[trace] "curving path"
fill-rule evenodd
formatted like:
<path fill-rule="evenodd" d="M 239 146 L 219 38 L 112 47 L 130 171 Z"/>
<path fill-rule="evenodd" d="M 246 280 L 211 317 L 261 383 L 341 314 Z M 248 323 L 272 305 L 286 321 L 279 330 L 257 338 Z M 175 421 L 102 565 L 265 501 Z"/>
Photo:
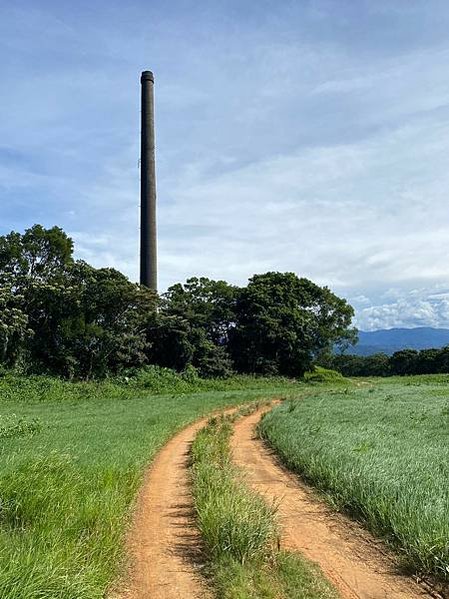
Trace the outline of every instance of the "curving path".
<path fill-rule="evenodd" d="M 307 487 L 294 475 L 283 468 L 271 451 L 255 435 L 255 427 L 266 407 L 236 422 L 232 443 L 235 462 L 246 471 L 249 484 L 269 500 L 278 502 L 283 534 L 281 542 L 283 547 L 300 552 L 319 566 L 345 599 L 422 599 L 436 596 L 409 578 L 398 573 L 394 560 L 384 547 L 354 522 L 333 512 Z M 195 526 L 188 468 L 190 445 L 196 434 L 207 422 L 207 417 L 187 427 L 170 440 L 158 454 L 147 474 L 138 499 L 133 522 L 128 539 L 129 569 L 126 581 L 122 582 L 118 590 L 109 594 L 109 599 L 208 599 L 212 596 L 202 576 L 201 541 Z"/>
<path fill-rule="evenodd" d="M 232 442 L 235 463 L 246 471 L 249 484 L 270 502 L 275 501 L 279 504 L 279 512 L 283 533 L 281 542 L 284 548 L 299 551 L 312 561 L 317 563 L 339 591 L 343 598 L 354 599 L 420 599 L 439 596 L 428 591 L 408 577 L 399 573 L 392 556 L 387 553 L 381 542 L 377 541 L 357 524 L 342 516 L 334 513 L 308 488 L 294 474 L 290 473 L 280 465 L 273 453 L 255 434 L 255 427 L 265 409 L 237 421 Z"/>

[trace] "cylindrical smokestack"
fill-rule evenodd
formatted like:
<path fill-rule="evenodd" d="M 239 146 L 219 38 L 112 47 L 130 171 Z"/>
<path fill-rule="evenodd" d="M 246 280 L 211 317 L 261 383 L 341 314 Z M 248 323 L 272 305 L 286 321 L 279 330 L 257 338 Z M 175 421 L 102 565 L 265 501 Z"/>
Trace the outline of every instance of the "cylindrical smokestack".
<path fill-rule="evenodd" d="M 154 110 L 154 77 L 152 71 L 143 71 L 141 78 L 141 236 L 140 259 L 140 283 L 156 291 L 157 287 L 157 241 L 156 218 L 156 182 L 155 157 Z"/>

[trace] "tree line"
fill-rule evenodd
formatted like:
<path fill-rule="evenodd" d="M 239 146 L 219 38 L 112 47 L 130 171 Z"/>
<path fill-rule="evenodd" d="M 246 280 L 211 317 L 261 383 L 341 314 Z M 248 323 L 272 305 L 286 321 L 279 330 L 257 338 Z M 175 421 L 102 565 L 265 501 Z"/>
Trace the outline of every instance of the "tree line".
<path fill-rule="evenodd" d="M 349 377 L 354 376 L 395 376 L 449 373 L 449 345 L 440 349 L 435 348 L 418 350 L 410 349 L 405 349 L 395 352 L 390 356 L 384 353 L 379 353 L 368 356 L 361 356 L 349 354 L 339 354 L 323 356 L 320 361 L 321 365 L 334 369 Z"/>
<path fill-rule="evenodd" d="M 91 378 L 108 376 L 151 363 L 181 371 L 194 366 L 203 377 L 224 377 L 234 372 L 260 374 L 278 374 L 296 377 L 303 375 L 317 358 L 335 345 L 353 342 L 357 333 L 351 326 L 353 308 L 330 291 L 292 273 L 271 272 L 254 275 L 244 288 L 226 282 L 194 277 L 172 286 L 161 296 L 133 282 L 114 268 L 95 268 L 83 261 L 73 259 L 74 243 L 61 228 L 36 225 L 22 233 L 13 232 L 0 237 L 0 366 L 30 373 L 48 373 L 69 378 Z"/>

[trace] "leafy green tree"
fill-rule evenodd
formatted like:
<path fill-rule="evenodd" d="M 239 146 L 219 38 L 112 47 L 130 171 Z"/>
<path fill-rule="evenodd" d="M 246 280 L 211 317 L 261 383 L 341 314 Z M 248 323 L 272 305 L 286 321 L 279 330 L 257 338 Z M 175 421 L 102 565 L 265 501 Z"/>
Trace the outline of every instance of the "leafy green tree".
<path fill-rule="evenodd" d="M 439 357 L 441 353 L 441 350 L 432 348 L 420 350 L 416 360 L 415 365 L 416 372 L 413 374 L 430 374 L 439 372 L 438 367 Z"/>
<path fill-rule="evenodd" d="M 384 377 L 390 375 L 390 361 L 389 356 L 384 353 L 377 353 L 369 356 L 366 356 L 363 360 L 363 367 L 362 376 L 375 376 Z"/>
<path fill-rule="evenodd" d="M 203 277 L 192 277 L 183 284 L 176 284 L 170 287 L 162 297 L 160 311 L 151 322 L 148 331 L 148 339 L 150 346 L 148 352 L 149 362 L 183 371 L 189 366 L 194 366 L 202 377 L 226 377 L 232 372 L 232 363 L 228 351 L 229 332 L 234 325 L 237 288 L 223 281 L 216 281 Z"/>
<path fill-rule="evenodd" d="M 435 370 L 432 372 L 439 373 L 449 373 L 449 346 L 445 346 L 438 351 L 438 355 L 435 358 Z"/>
<path fill-rule="evenodd" d="M 195 348 L 192 364 L 198 371 L 199 375 L 205 378 L 224 378 L 230 376 L 233 371 L 233 365 L 226 346 L 221 344 L 217 344 L 210 340 L 203 329 L 193 329 L 191 335 L 192 342 Z"/>
<path fill-rule="evenodd" d="M 292 376 L 301 376 L 310 368 L 314 358 L 340 341 L 351 338 L 356 333 L 350 327 L 354 309 L 344 300 L 337 297 L 327 287 L 320 287 L 305 278 L 299 278 L 293 273 L 270 272 L 262 275 L 256 275 L 250 279 L 248 286 L 239 292 L 236 304 L 236 323 L 231 335 L 231 354 L 238 371 L 268 374 L 282 374 Z"/>
<path fill-rule="evenodd" d="M 321 357 L 318 361 L 318 364 L 327 368 L 335 370 L 339 372 L 344 376 L 350 377 L 353 376 L 363 376 L 363 367 L 364 361 L 363 357 L 351 354 L 341 353 L 343 354 L 329 355 L 325 357 L 327 358 L 323 361 Z"/>
<path fill-rule="evenodd" d="M 146 335 L 147 321 L 156 307 L 156 298 L 153 292 L 130 282 L 124 275 L 113 269 L 96 269 L 82 262 L 76 262 L 68 271 L 63 281 L 57 284 L 34 286 L 34 302 L 29 314 L 30 324 L 35 333 L 30 350 L 37 364 L 46 369 L 69 376 L 88 378 L 105 375 L 130 366 L 136 367 L 146 362 Z"/>
<path fill-rule="evenodd" d="M 2 329 L 3 355 L 17 355 L 19 345 L 26 350 L 30 369 L 63 375 L 87 378 L 102 376 L 129 366 L 138 366 L 146 361 L 146 331 L 148 319 L 156 309 L 156 295 L 147 289 L 132 283 L 123 275 L 114 269 L 96 269 L 83 262 L 73 260 L 73 242 L 58 226 L 47 230 L 38 224 L 21 234 L 14 232 L 0 238 L 0 280 L 2 316 Z M 24 327 L 32 331 L 33 335 L 24 335 Z"/>
<path fill-rule="evenodd" d="M 148 362 L 180 371 L 185 371 L 189 365 L 195 367 L 200 375 L 207 378 L 214 377 L 225 377 L 230 375 L 233 369 L 231 360 L 224 346 L 216 344 L 209 339 L 205 330 L 200 327 L 194 327 L 185 319 L 177 315 L 169 315 L 157 312 L 151 320 L 147 330 L 148 347 L 147 352 Z"/>
<path fill-rule="evenodd" d="M 180 316 L 161 313 L 155 313 L 149 320 L 146 333 L 147 343 L 147 354 L 149 363 L 173 369 L 179 371 L 183 370 L 192 363 L 195 350 L 191 337 L 191 328 L 187 320 Z"/>
<path fill-rule="evenodd" d="M 238 288 L 220 280 L 216 281 L 203 277 L 199 278 L 195 277 L 189 279 L 183 284 L 179 283 L 170 287 L 162 297 L 161 311 L 165 314 L 180 317 L 186 320 L 193 329 L 202 329 L 213 343 L 223 345 L 227 343 L 229 332 L 235 321 L 235 305 Z"/>
<path fill-rule="evenodd" d="M 389 356 L 383 353 L 378 353 L 368 356 L 361 356 L 349 354 L 337 354 L 333 356 L 328 363 L 329 367 L 338 371 L 345 376 L 378 376 L 382 377 L 390 375 L 390 365 Z"/>
<path fill-rule="evenodd" d="M 16 364 L 24 350 L 24 341 L 33 333 L 28 327 L 28 317 L 20 308 L 20 298 L 13 296 L 8 288 L 0 288 L 0 364 L 11 367 Z"/>
<path fill-rule="evenodd" d="M 13 288 L 23 293 L 25 289 L 34 283 L 46 282 L 59 277 L 66 268 L 73 263 L 73 241 L 58 227 L 46 229 L 40 225 L 35 225 L 31 228 L 26 230 L 24 234 L 13 232 L 5 236 L 0 236 L 0 285 L 14 283 Z"/>
<path fill-rule="evenodd" d="M 401 375 L 409 375 L 418 373 L 419 353 L 417 350 L 409 349 L 405 349 L 395 352 L 390 358 L 390 368 L 392 374 Z"/>
<path fill-rule="evenodd" d="M 73 242 L 58 226 L 47 230 L 38 224 L 21 234 L 14 231 L 4 236 L 0 236 L 0 300 L 1 354 L 0 359 L 12 367 L 26 350 L 26 343 L 34 336 L 29 314 L 35 301 L 35 289 L 55 283 L 61 276 L 67 266 L 73 263 L 72 255 L 73 249 Z"/>

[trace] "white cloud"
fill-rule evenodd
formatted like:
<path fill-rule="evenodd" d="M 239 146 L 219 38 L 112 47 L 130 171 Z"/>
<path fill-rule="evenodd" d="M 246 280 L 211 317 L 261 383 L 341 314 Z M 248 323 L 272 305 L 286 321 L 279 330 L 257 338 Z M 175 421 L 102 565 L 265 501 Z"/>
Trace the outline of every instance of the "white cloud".
<path fill-rule="evenodd" d="M 251 273 L 246 263 L 280 269 L 292 269 L 341 289 L 375 283 L 384 286 L 421 280 L 435 281 L 443 279 L 449 274 L 446 258 L 449 248 L 449 214 L 446 209 L 449 173 L 442 158 L 449 149 L 449 122 L 445 145 L 439 141 L 439 132 L 422 126 L 408 127 L 393 134 L 384 133 L 362 143 L 311 149 L 266 160 L 210 177 L 203 176 L 199 168 L 195 169 L 197 180 L 190 175 L 169 190 L 170 203 L 161 204 L 161 221 L 168 224 L 162 250 L 176 253 L 188 250 L 195 262 L 216 276 L 228 263 L 234 266 L 234 279 L 241 280 Z M 433 164 L 414 174 L 414 180 L 409 183 L 407 177 L 410 171 L 409 157 L 412 147 L 416 162 Z M 191 234 L 196 228 L 204 231 L 195 241 Z M 437 141 L 446 148 L 433 152 Z"/>
<path fill-rule="evenodd" d="M 357 316 L 357 324 L 361 330 L 375 330 L 379 328 L 385 328 L 402 327 L 409 328 L 417 326 L 447 327 L 449 322 L 449 291 L 436 294 L 429 293 L 429 289 L 421 289 L 405 292 L 393 302 L 374 305 L 359 309 Z"/>

